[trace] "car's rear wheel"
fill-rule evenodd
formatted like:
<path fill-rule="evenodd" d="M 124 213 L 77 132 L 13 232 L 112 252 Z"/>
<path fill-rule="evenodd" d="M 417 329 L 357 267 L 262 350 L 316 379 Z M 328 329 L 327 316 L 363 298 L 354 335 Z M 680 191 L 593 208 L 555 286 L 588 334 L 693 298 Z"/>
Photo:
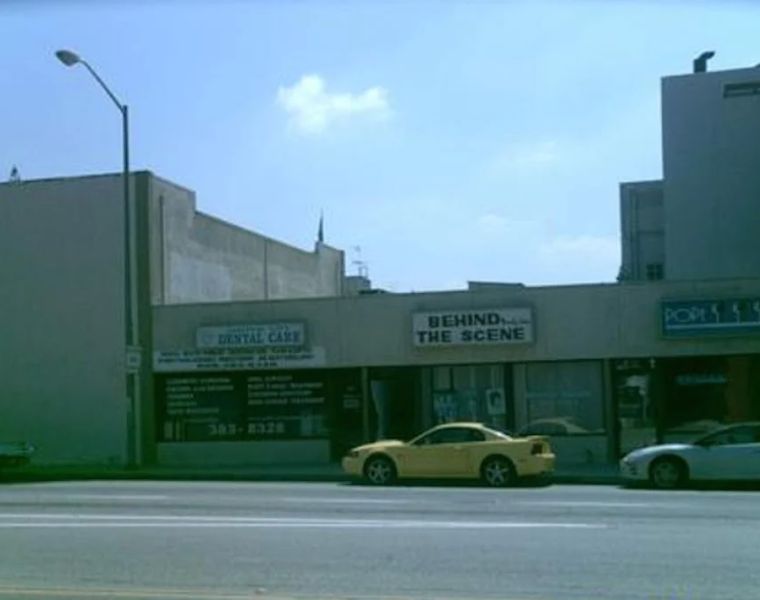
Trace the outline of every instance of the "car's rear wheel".
<path fill-rule="evenodd" d="M 651 465 L 649 471 L 649 479 L 651 484 L 658 489 L 675 489 L 683 486 L 686 482 L 688 478 L 688 474 L 686 466 L 681 460 L 673 457 L 663 457 L 655 460 Z"/>
<path fill-rule="evenodd" d="M 503 457 L 490 457 L 485 460 L 481 467 L 481 478 L 484 484 L 490 487 L 506 487 L 513 484 L 516 479 L 516 473 L 513 464 L 507 459 Z"/>
<path fill-rule="evenodd" d="M 366 481 L 373 485 L 390 485 L 395 481 L 397 473 L 394 463 L 388 458 L 384 456 L 373 456 L 368 459 L 364 467 L 364 476 Z"/>

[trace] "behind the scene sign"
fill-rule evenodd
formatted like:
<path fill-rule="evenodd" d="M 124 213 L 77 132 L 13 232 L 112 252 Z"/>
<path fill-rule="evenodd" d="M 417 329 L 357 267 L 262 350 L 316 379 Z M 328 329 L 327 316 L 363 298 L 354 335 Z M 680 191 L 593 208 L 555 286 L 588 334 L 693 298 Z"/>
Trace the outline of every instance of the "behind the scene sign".
<path fill-rule="evenodd" d="M 414 344 L 419 347 L 458 345 L 487 345 L 533 343 L 533 329 L 532 312 L 530 308 L 499 308 L 494 309 L 416 313 L 413 316 L 413 332 Z"/>

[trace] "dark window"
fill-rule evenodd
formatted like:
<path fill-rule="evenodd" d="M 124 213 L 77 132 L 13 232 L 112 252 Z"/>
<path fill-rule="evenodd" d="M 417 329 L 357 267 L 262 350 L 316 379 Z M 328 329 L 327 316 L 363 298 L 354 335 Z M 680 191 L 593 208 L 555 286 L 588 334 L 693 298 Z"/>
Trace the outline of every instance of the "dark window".
<path fill-rule="evenodd" d="M 660 263 L 650 263 L 646 265 L 646 276 L 647 280 L 661 280 L 664 278 L 664 274 L 663 265 Z"/>
<path fill-rule="evenodd" d="M 729 98 L 742 97 L 760 95 L 760 81 L 750 81 L 752 82 L 747 82 L 728 84 L 724 85 L 723 98 Z"/>
<path fill-rule="evenodd" d="M 464 443 L 484 441 L 486 436 L 480 431 L 476 429 L 463 427 L 449 427 L 435 431 L 419 440 L 416 445 L 429 445 L 455 443 Z"/>
<path fill-rule="evenodd" d="M 721 446 L 758 443 L 757 428 L 748 426 L 740 426 L 727 429 L 721 431 L 705 437 L 700 443 L 705 446 Z"/>
<path fill-rule="evenodd" d="M 557 436 L 568 435 L 568 427 L 560 423 L 550 422 L 545 422 L 543 423 L 534 423 L 521 430 L 520 434 L 525 436 L 530 435 L 538 435 Z"/>

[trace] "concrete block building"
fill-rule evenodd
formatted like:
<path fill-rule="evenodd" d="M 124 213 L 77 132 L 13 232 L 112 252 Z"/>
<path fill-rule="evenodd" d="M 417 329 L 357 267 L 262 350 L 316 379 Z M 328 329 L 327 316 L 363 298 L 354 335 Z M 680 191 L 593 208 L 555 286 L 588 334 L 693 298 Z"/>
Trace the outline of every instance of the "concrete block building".
<path fill-rule="evenodd" d="M 760 118 L 760 67 L 714 72 L 701 72 L 662 78 L 663 180 L 621 183 L 620 205 L 621 213 L 622 264 L 620 278 L 626 280 L 679 279 L 712 279 L 760 276 L 760 168 Z"/>
<path fill-rule="evenodd" d="M 151 355 L 153 306 L 194 302 L 222 302 L 333 296 L 343 294 L 344 253 L 319 242 L 312 251 L 304 251 L 197 211 L 194 193 L 147 172 L 132 173 L 132 222 L 134 279 L 133 301 L 143 368 L 137 368 L 134 397 L 125 394 L 124 380 L 131 369 L 125 351 L 125 230 L 121 175 L 109 175 L 0 183 L 0 319 L 0 362 L 3 382 L 0 391 L 0 439 L 26 439 L 38 446 L 37 461 L 45 463 L 126 465 L 151 460 L 149 439 L 153 436 Z"/>

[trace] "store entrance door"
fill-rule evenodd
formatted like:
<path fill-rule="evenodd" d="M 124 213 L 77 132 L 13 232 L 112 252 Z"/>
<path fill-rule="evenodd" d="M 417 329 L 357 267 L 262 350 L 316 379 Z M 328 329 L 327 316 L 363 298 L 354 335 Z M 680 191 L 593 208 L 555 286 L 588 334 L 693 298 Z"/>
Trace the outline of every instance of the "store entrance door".
<path fill-rule="evenodd" d="M 369 370 L 369 436 L 371 440 L 388 439 L 400 439 L 406 441 L 420 433 L 420 415 L 417 371 L 413 368 L 378 368 Z"/>
<path fill-rule="evenodd" d="M 342 369 L 331 372 L 329 380 L 330 398 L 330 448 L 331 460 L 338 461 L 352 448 L 365 442 L 363 434 L 363 404 L 361 371 L 357 369 Z"/>

